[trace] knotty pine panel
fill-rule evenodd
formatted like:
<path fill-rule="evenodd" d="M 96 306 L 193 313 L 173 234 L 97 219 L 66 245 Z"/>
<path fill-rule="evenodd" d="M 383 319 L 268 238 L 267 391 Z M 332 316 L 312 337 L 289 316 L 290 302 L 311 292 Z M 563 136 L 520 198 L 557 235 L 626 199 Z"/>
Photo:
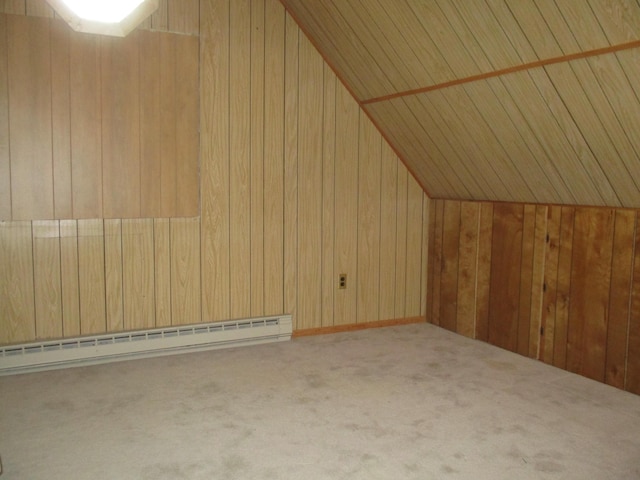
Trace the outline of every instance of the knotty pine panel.
<path fill-rule="evenodd" d="M 426 308 L 425 279 L 430 201 L 336 76 L 308 42 L 277 0 L 247 3 L 251 21 L 230 21 L 231 0 L 215 0 L 202 3 L 200 77 L 203 86 L 200 100 L 201 216 L 189 220 L 154 216 L 137 219 L 105 219 L 53 220 L 45 230 L 60 233 L 44 239 L 37 235 L 43 224 L 31 222 L 0 222 L 0 309 L 0 344 L 35 340 L 37 326 L 34 272 L 46 272 L 48 282 L 59 274 L 60 284 L 55 294 L 62 306 L 62 333 L 58 317 L 45 327 L 62 338 L 104 332 L 231 319 L 232 313 L 258 316 L 295 312 L 297 325 L 312 328 L 424 315 Z M 93 67 L 73 74 L 68 83 L 82 86 L 86 101 L 95 101 L 92 87 L 101 93 L 99 44 L 79 45 L 70 38 L 68 47 L 73 55 L 90 57 Z M 248 80 L 230 82 L 232 68 L 231 43 L 248 42 L 241 50 L 259 62 L 242 60 Z M 232 222 L 242 221 L 243 242 L 241 252 L 250 257 L 241 264 L 231 244 Z M 159 71 L 158 58 L 140 59 L 140 71 Z M 239 288 L 231 281 L 233 269 L 241 267 L 247 278 Z M 159 103 L 140 107 L 143 118 L 160 111 Z M 38 310 L 53 309 L 53 301 L 40 294 Z M 349 273 L 347 290 L 338 290 L 338 273 Z M 50 257 L 59 250 L 59 263 L 39 264 Z M 264 35 L 253 31 L 264 16 Z M 79 113 L 70 108 L 72 131 Z M 162 150 L 147 146 L 147 155 Z M 242 170 L 231 171 L 241 158 Z M 139 32 L 141 45 L 148 32 Z M 77 146 L 87 139 L 74 138 Z M 92 132 L 99 139 L 102 131 Z"/>
<path fill-rule="evenodd" d="M 590 207 L 576 207 L 521 204 L 459 202 L 451 200 L 433 200 L 430 234 L 430 257 L 431 301 L 428 307 L 428 320 L 467 336 L 492 343 L 512 351 L 635 393 L 640 393 L 640 351 L 639 278 L 637 210 Z M 443 317 L 443 303 L 458 301 L 454 319 Z M 475 307 L 475 333 L 469 327 L 469 309 Z M 457 262 L 455 278 L 446 266 L 447 262 Z M 476 265 L 465 260 L 474 250 L 477 254 Z M 451 236 L 458 239 L 455 249 L 451 247 Z M 469 288 L 470 283 L 477 286 L 475 292 Z M 463 227 L 456 227 L 464 216 Z M 478 236 L 471 232 L 476 225 Z"/>

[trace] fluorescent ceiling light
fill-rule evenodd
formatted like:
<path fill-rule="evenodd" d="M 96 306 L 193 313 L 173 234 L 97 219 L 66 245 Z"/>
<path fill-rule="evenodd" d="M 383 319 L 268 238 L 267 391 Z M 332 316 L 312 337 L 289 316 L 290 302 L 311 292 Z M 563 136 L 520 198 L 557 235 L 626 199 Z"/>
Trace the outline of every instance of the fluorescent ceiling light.
<path fill-rule="evenodd" d="M 79 17 L 86 20 L 104 23 L 119 23 L 136 9 L 144 0 L 110 0 L 106 1 L 94 0 L 61 0 Z"/>
<path fill-rule="evenodd" d="M 80 32 L 117 36 L 125 36 L 158 8 L 158 0 L 46 0 L 67 23 L 73 29 Z"/>

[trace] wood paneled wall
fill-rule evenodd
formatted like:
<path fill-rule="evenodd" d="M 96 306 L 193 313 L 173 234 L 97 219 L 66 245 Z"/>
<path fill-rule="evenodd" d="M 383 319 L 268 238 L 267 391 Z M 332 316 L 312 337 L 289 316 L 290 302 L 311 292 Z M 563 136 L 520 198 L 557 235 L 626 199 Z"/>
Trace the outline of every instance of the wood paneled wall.
<path fill-rule="evenodd" d="M 640 263 L 638 211 L 624 209 L 432 200 L 430 225 L 431 251 L 428 321 L 448 329 L 632 392 L 640 393 Z"/>
<path fill-rule="evenodd" d="M 0 220 L 33 220 L 95 218 L 185 217 L 198 215 L 198 134 L 199 114 L 198 37 L 138 30 L 123 39 L 74 32 L 60 19 L 0 14 L 0 145 L 0 168 L 5 175 L 0 188 Z"/>
<path fill-rule="evenodd" d="M 158 0 L 158 8 L 150 17 L 143 21 L 139 28 L 143 29 L 192 35 L 199 35 L 199 0 Z M 48 4 L 47 0 L 0 0 L 0 13 L 50 18 L 59 18 L 52 7 Z"/>
<path fill-rule="evenodd" d="M 256 316 L 293 313 L 295 329 L 302 329 L 419 316 L 426 312 L 428 198 L 277 0 L 202 0 L 200 13 L 201 135 L 201 216 L 191 219 L 143 218 L 0 222 L 0 343 L 14 343 L 46 338 Z M 347 273 L 347 289 L 338 290 L 338 274 Z"/>

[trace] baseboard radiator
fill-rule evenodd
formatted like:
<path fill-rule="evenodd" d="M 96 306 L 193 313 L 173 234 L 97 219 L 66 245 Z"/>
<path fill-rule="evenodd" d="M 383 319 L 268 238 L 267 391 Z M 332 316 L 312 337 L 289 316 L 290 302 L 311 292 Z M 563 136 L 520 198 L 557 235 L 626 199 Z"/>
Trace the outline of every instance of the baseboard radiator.
<path fill-rule="evenodd" d="M 183 353 L 290 340 L 292 332 L 292 319 L 290 315 L 267 317 L 181 326 L 89 336 L 0 347 L 0 375 L 6 375 L 126 360 Z"/>

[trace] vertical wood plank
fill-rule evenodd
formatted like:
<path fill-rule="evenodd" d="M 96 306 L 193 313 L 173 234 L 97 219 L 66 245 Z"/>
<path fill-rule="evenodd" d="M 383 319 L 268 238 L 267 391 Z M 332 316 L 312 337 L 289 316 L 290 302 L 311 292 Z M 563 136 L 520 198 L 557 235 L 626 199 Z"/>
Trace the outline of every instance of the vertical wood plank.
<path fill-rule="evenodd" d="M 153 219 L 124 219 L 122 223 L 122 252 L 123 286 L 123 322 L 125 330 L 152 328 L 155 326 L 154 269 L 154 224 Z"/>
<path fill-rule="evenodd" d="M 264 250 L 265 254 L 264 275 L 264 284 L 265 314 L 284 313 L 284 180 L 282 172 L 284 171 L 284 123 L 285 22 L 285 9 L 279 2 L 268 1 L 265 5 L 265 86 L 264 102 L 265 116 L 264 135 Z"/>
<path fill-rule="evenodd" d="M 457 276 L 456 323 L 455 332 L 474 339 L 476 327 L 476 296 L 478 236 L 478 231 L 480 208 L 480 204 L 473 202 L 462 202 L 460 211 L 459 226 L 458 269 Z"/>
<path fill-rule="evenodd" d="M 105 291 L 106 313 L 106 325 L 107 331 L 112 332 L 122 331 L 125 329 L 124 322 L 123 291 L 123 268 L 122 245 L 122 221 L 119 219 L 104 219 L 104 249 L 105 271 Z"/>
<path fill-rule="evenodd" d="M 78 229 L 76 220 L 60 220 L 60 260 L 61 270 L 60 270 L 62 293 L 63 327 L 63 335 L 66 337 L 78 336 L 81 332 L 80 309 L 79 267 L 78 260 Z"/>
<path fill-rule="evenodd" d="M 230 18 L 230 129 L 230 257 L 230 294 L 232 318 L 244 318 L 250 315 L 251 287 L 251 261 L 250 162 L 251 154 L 250 147 L 251 105 L 250 101 L 251 77 L 250 37 L 251 31 L 250 0 L 231 1 Z"/>
<path fill-rule="evenodd" d="M 529 351 L 529 335 L 531 328 L 531 293 L 533 281 L 533 253 L 535 246 L 535 238 L 536 218 L 534 205 L 524 205 L 522 228 L 522 261 L 520 265 L 520 295 L 518 311 L 518 336 L 516 346 L 516 352 L 522 355 L 528 355 Z"/>
<path fill-rule="evenodd" d="M 553 364 L 553 354 L 556 308 L 558 264 L 560 240 L 561 207 L 557 206 L 549 206 L 547 212 L 547 234 L 546 238 L 547 246 L 546 250 L 543 295 L 541 329 L 541 336 L 539 352 L 539 359 L 544 362 L 549 364 Z"/>
<path fill-rule="evenodd" d="M 421 291 L 422 246 L 423 214 L 422 210 L 423 204 L 422 198 L 423 194 L 423 190 L 412 175 L 408 182 L 407 211 L 407 216 L 408 220 L 407 229 L 407 260 L 405 317 L 415 317 L 420 315 L 421 303 L 420 295 Z"/>
<path fill-rule="evenodd" d="M 251 317 L 264 315 L 264 292 L 265 288 L 264 273 L 265 261 L 264 240 L 264 172 L 265 150 L 264 144 L 265 118 L 264 114 L 265 104 L 265 0 L 256 0 L 251 2 L 251 149 L 250 184 L 251 188 L 250 198 L 251 224 Z"/>
<path fill-rule="evenodd" d="M 176 84 L 176 109 L 173 114 L 176 132 L 175 136 L 176 140 L 176 216 L 192 217 L 198 215 L 199 199 L 199 178 L 198 174 L 199 154 L 198 142 L 199 138 L 199 124 L 198 120 L 199 98 L 199 83 L 198 79 L 199 65 L 199 41 L 197 37 L 189 36 L 175 36 L 176 56 L 176 63 L 174 67 L 174 75 L 178 80 Z"/>
<path fill-rule="evenodd" d="M 407 254 L 407 211 L 408 179 L 409 175 L 407 169 L 400 165 L 398 166 L 397 187 L 397 194 L 395 202 L 396 208 L 396 244 L 395 248 L 396 256 L 396 262 L 395 281 L 396 287 L 394 305 L 395 309 L 394 318 L 402 318 L 406 317 L 406 298 L 405 294 L 406 290 Z"/>
<path fill-rule="evenodd" d="M 421 294 L 420 292 L 421 305 L 420 316 L 426 320 L 430 288 L 429 271 L 430 239 L 430 230 L 431 200 L 427 194 L 422 190 L 423 202 L 422 208 L 423 214 L 423 219 L 421 224 L 422 230 L 422 254 L 421 277 Z"/>
<path fill-rule="evenodd" d="M 60 338 L 63 334 L 63 321 L 60 254 L 60 241 L 59 222 L 52 220 L 33 221 L 33 246 L 34 278 L 35 308 L 36 339 Z"/>
<path fill-rule="evenodd" d="M 167 0 L 168 31 L 180 33 L 187 35 L 199 35 L 199 0 Z"/>
<path fill-rule="evenodd" d="M 3 3 L 5 5 L 0 5 L 0 12 L 8 14 L 22 15 L 26 15 L 26 0 L 4 0 Z"/>
<path fill-rule="evenodd" d="M 531 302 L 533 283 L 533 265 L 535 242 L 535 233 L 536 209 L 534 205 L 524 205 L 523 220 L 522 247 L 522 258 L 520 266 L 520 291 L 518 321 L 517 353 L 525 356 L 529 354 L 530 340 L 531 314 Z"/>
<path fill-rule="evenodd" d="M 151 32 L 139 31 L 140 56 L 139 60 L 140 78 L 140 137 L 140 168 L 142 173 L 140 187 L 140 201 L 141 217 L 163 217 L 162 204 L 162 189 L 158 187 L 162 185 L 162 166 L 161 162 L 163 146 L 161 132 L 161 59 L 160 40 L 158 35 Z"/>
<path fill-rule="evenodd" d="M 572 292 L 568 334 L 567 355 L 567 370 L 574 372 L 602 382 L 605 378 L 606 350 L 606 337 L 609 316 L 608 305 L 611 277 L 611 265 L 613 242 L 613 209 L 576 208 L 575 216 L 572 271 L 571 280 Z"/>
<path fill-rule="evenodd" d="M 445 201 L 443 217 L 443 228 L 442 255 L 440 303 L 440 326 L 449 330 L 455 332 L 457 327 L 457 313 L 459 260 L 460 238 L 460 228 L 462 201 Z"/>
<path fill-rule="evenodd" d="M 335 246 L 334 269 L 335 274 L 347 274 L 347 289 L 337 290 L 335 300 L 335 325 L 355 323 L 357 312 L 356 286 L 358 281 L 357 276 L 357 213 L 358 150 L 359 112 L 358 105 L 345 88 L 339 83 L 336 94 L 336 126 L 335 191 L 336 198 L 335 225 L 336 242 Z M 406 190 L 402 201 L 406 209 Z M 401 307 L 404 313 L 404 299 Z"/>
<path fill-rule="evenodd" d="M 389 145 L 382 141 L 380 185 L 380 202 L 381 208 L 380 219 L 381 223 L 380 246 L 380 295 L 379 299 L 380 319 L 395 319 L 396 275 L 396 247 L 397 197 L 399 160 Z"/>
<path fill-rule="evenodd" d="M 640 394 L 640 235 L 636 229 L 634 241 L 633 264 L 633 276 L 630 309 L 628 335 L 625 381 L 624 389 L 633 393 Z M 640 213 L 636 213 L 636 225 L 638 222 Z"/>
<path fill-rule="evenodd" d="M 177 62 L 176 36 L 164 32 L 160 37 L 160 110 L 161 114 L 160 125 L 161 146 L 160 155 L 160 189 L 161 211 L 163 216 L 172 217 L 177 216 L 177 167 L 180 153 L 178 150 L 176 134 L 176 118 L 170 113 L 176 111 L 177 105 L 177 86 L 179 82 L 176 76 L 175 66 Z"/>
<path fill-rule="evenodd" d="M 561 207 L 561 216 L 556 287 L 556 300 L 554 330 L 553 351 L 553 365 L 566 370 L 567 346 L 570 307 L 571 299 L 571 287 L 573 236 L 575 209 L 572 207 Z"/>
<path fill-rule="evenodd" d="M 358 225 L 357 304 L 357 322 L 364 322 L 374 321 L 380 318 L 379 306 L 380 298 L 380 268 L 381 202 L 380 186 L 381 182 L 381 136 L 368 118 L 361 112 L 359 139 L 360 145 L 358 167 Z"/>
<path fill-rule="evenodd" d="M 200 293 L 201 289 L 200 270 L 200 224 L 198 218 L 188 219 L 180 218 L 170 220 L 171 266 L 171 291 L 172 325 L 197 323 L 201 321 L 201 306 Z"/>
<path fill-rule="evenodd" d="M 171 263 L 170 240 L 170 221 L 166 218 L 154 218 L 153 223 L 154 265 L 155 323 L 154 327 L 160 327 L 172 325 L 171 310 Z"/>
<path fill-rule="evenodd" d="M 298 72 L 299 29 L 293 20 L 287 12 L 285 26 L 285 74 L 284 149 L 284 196 L 285 200 L 284 217 L 284 306 L 285 312 L 293 314 L 294 331 L 297 327 L 298 316 L 297 307 L 297 282 L 298 274 L 297 269 L 298 261 L 297 257 L 298 251 L 297 226 L 298 222 L 297 210 L 298 204 L 298 157 L 297 152 L 298 140 L 297 136 L 298 116 L 298 89 L 299 85 Z"/>
<path fill-rule="evenodd" d="M 533 260 L 532 285 L 531 298 L 531 318 L 529 338 L 530 337 L 528 357 L 535 359 L 539 358 L 540 341 L 541 337 L 540 330 L 541 329 L 545 266 L 547 241 L 546 243 L 547 227 L 547 206 L 537 205 L 536 209 L 535 234 Z"/>
<path fill-rule="evenodd" d="M 11 154 L 11 171 L 12 217 L 16 219 L 50 219 L 54 217 L 53 198 L 52 151 L 51 142 L 52 129 L 51 118 L 51 65 L 49 23 L 48 19 L 20 16 L 9 16 L 7 20 L 8 56 L 9 118 Z"/>
<path fill-rule="evenodd" d="M 169 16 L 168 5 L 170 0 L 158 0 L 158 7 L 151 16 L 151 29 L 159 31 L 169 31 Z"/>
<path fill-rule="evenodd" d="M 0 34 L 0 220 L 11 220 L 11 185 L 10 162 L 9 127 L 9 102 L 8 79 L 8 49 L 6 32 L 7 30 L 7 17 L 4 15 L 0 15 L 0 32 L 5 32 L 5 34 Z"/>
<path fill-rule="evenodd" d="M 74 218 L 99 218 L 103 216 L 102 203 L 102 175 L 101 97 L 99 36 L 86 34 L 71 35 L 70 50 L 70 64 L 75 66 L 70 72 L 70 88 L 71 94 L 70 103 L 72 170 L 72 181 L 73 189 L 72 198 Z"/>
<path fill-rule="evenodd" d="M 214 2 L 201 2 L 202 13 L 200 63 L 202 84 L 211 86 L 201 90 L 201 180 L 202 198 L 201 213 L 202 281 L 202 316 L 207 321 L 228 319 L 230 314 L 229 293 L 229 121 L 229 0 L 222 0 Z"/>
<path fill-rule="evenodd" d="M 430 231 L 429 277 L 430 285 L 430 303 L 427 318 L 427 322 L 437 325 L 440 325 L 440 306 L 441 284 L 442 258 L 443 226 L 443 214 L 445 201 L 437 199 L 432 202 L 431 207 L 432 211 L 430 216 L 431 220 Z"/>
<path fill-rule="evenodd" d="M 334 297 L 337 286 L 337 276 L 333 269 L 335 248 L 334 238 L 335 232 L 335 155 L 336 90 L 337 78 L 325 62 L 323 82 L 324 86 L 323 118 L 322 175 L 322 306 L 322 326 L 332 326 L 334 321 Z"/>
<path fill-rule="evenodd" d="M 26 0 L 26 15 L 31 16 L 36 16 L 48 18 L 54 18 L 54 11 L 49 5 L 46 0 Z"/>
<path fill-rule="evenodd" d="M 73 218 L 71 171 L 71 156 L 70 83 L 70 29 L 64 22 L 50 21 L 51 31 L 51 81 L 52 101 L 51 105 L 52 123 L 52 148 L 54 192 L 54 214 L 56 218 Z"/>
<path fill-rule="evenodd" d="M 298 240 L 297 312 L 297 324 L 298 328 L 312 328 L 321 326 L 322 272 L 322 175 L 323 81 L 323 60 L 305 35 L 299 35 L 299 58 L 298 71 L 299 91 L 298 103 L 298 228 L 297 232 Z"/>
<path fill-rule="evenodd" d="M 34 278 L 32 227 L 31 222 L 24 221 L 22 222 L 0 222 L 0 264 L 2 272 L 0 276 L 0 319 L 0 343 L 7 344 L 29 341 L 35 338 L 36 332 L 34 301 L 35 297 L 34 288 Z"/>
<path fill-rule="evenodd" d="M 101 43 L 102 115 L 101 119 L 102 131 L 103 187 L 103 217 L 108 218 L 135 218 L 140 216 L 140 180 L 141 176 L 139 142 L 140 144 L 139 77 L 139 51 L 138 32 L 133 32 L 124 38 L 102 38 Z"/>
<path fill-rule="evenodd" d="M 476 322 L 476 329 L 475 334 L 477 339 L 487 342 L 489 341 L 489 317 L 491 276 L 493 233 L 493 204 L 489 203 L 481 203 L 480 208 L 479 230 L 478 237 L 479 241 L 478 246 L 477 283 Z"/>
<path fill-rule="evenodd" d="M 497 253 L 492 255 L 491 268 L 490 296 L 489 313 L 489 343 L 511 351 L 516 351 L 517 346 L 519 319 L 520 279 L 520 268 L 522 257 L 522 243 L 524 212 L 522 204 L 495 204 L 492 240 L 492 251 Z"/>
<path fill-rule="evenodd" d="M 634 238 L 636 234 L 636 212 L 631 210 L 616 210 L 615 215 L 614 236 L 613 243 L 610 292 L 609 297 L 609 320 L 607 332 L 605 383 L 623 389 L 624 385 L 626 365 L 628 332 L 630 313 L 634 251 Z"/>
<path fill-rule="evenodd" d="M 103 220 L 99 219 L 78 220 L 78 273 L 80 292 L 80 333 L 84 335 L 106 332 L 105 265 L 105 233 Z"/>

